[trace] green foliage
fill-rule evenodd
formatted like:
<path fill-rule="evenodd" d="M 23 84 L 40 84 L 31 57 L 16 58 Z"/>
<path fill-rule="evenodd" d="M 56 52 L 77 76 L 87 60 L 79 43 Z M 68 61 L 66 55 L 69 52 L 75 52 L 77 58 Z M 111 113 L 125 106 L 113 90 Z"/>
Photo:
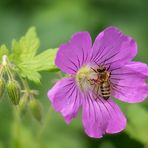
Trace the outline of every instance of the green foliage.
<path fill-rule="evenodd" d="M 147 110 L 141 106 L 139 105 L 133 105 L 129 107 L 127 111 L 128 122 L 127 126 L 126 131 L 131 137 L 141 142 L 141 143 L 148 144 L 148 135 L 147 137 L 148 129 L 148 110 Z"/>
<path fill-rule="evenodd" d="M 38 38 L 34 27 L 33 27 L 29 29 L 25 35 L 26 36 L 21 37 L 19 41 L 13 40 L 12 43 L 12 47 L 13 57 L 14 55 L 13 59 L 17 64 L 18 62 L 27 60 L 32 59 L 35 55 L 37 51 L 37 50 L 39 47 L 40 43 Z"/>
<path fill-rule="evenodd" d="M 7 84 L 7 89 L 8 95 L 11 101 L 14 105 L 18 105 L 19 103 L 21 92 L 20 86 L 18 82 L 14 80 L 9 80 Z"/>
<path fill-rule="evenodd" d="M 4 45 L 3 44 L 0 48 L 0 61 L 2 61 L 3 54 L 4 55 L 8 55 L 9 52 L 6 46 Z"/>
<path fill-rule="evenodd" d="M 38 55 L 33 57 L 30 59 L 24 59 L 26 60 L 19 62 L 21 63 L 17 63 L 17 66 L 19 71 L 22 76 L 22 77 L 26 77 L 30 80 L 35 81 L 33 82 L 39 83 L 40 81 L 41 75 L 40 77 L 39 71 L 48 70 L 52 71 L 53 70 L 57 68 L 54 65 L 54 60 L 56 52 L 56 50 L 54 49 L 49 49 L 45 51 Z"/>
<path fill-rule="evenodd" d="M 5 81 L 1 76 L 0 79 L 0 100 L 2 96 L 3 96 L 5 88 Z"/>
<path fill-rule="evenodd" d="M 41 105 L 36 99 L 31 99 L 29 102 L 29 108 L 31 112 L 35 119 L 41 122 L 42 118 L 42 114 Z"/>
<path fill-rule="evenodd" d="M 7 47 L 4 45 L 3 44 L 0 48 L 0 58 L 2 61 L 2 57 L 3 55 L 7 55 L 12 63 L 15 64 L 16 71 L 24 78 L 28 78 L 30 80 L 36 82 L 34 83 L 39 83 L 41 77 L 39 73 L 41 71 L 48 70 L 50 71 L 55 70 L 57 69 L 54 64 L 55 54 L 56 56 L 57 49 L 48 49 L 39 54 L 37 54 L 37 51 L 39 47 L 40 43 L 39 39 L 36 32 L 35 27 L 31 27 L 23 37 L 21 37 L 19 41 L 15 40 L 12 41 L 12 52 L 9 56 L 8 53 L 9 53 Z"/>
<path fill-rule="evenodd" d="M 19 117 L 17 113 L 15 111 L 14 117 L 15 115 L 15 120 L 12 122 L 11 127 L 12 128 L 11 131 L 12 136 L 11 143 L 11 148 L 22 148 L 31 147 L 29 148 L 37 147 L 37 141 L 36 143 L 33 139 L 35 138 L 32 135 L 31 131 L 21 124 L 20 118 Z"/>
<path fill-rule="evenodd" d="M 10 41 L 14 36 L 17 38 L 24 33 L 29 24 L 35 24 L 40 34 L 41 43 L 41 49 L 47 49 L 49 45 L 52 47 L 56 47 L 60 44 L 66 42 L 74 32 L 86 30 L 90 32 L 94 39 L 100 30 L 101 30 L 106 26 L 113 25 L 118 27 L 127 34 L 132 36 L 137 42 L 139 47 L 138 54 L 136 58 L 137 61 L 141 61 L 148 62 L 148 57 L 147 42 L 148 32 L 147 28 L 148 24 L 148 12 L 147 14 L 148 6 L 148 1 L 128 0 L 120 1 L 110 0 L 82 0 L 70 1 L 64 0 L 60 1 L 46 0 L 38 1 L 40 0 L 32 0 L 28 1 L 24 0 L 19 1 L 15 0 L 0 0 L 0 18 L 1 22 L 0 33 L 0 44 L 5 43 L 9 46 Z M 138 119 L 139 121 L 144 122 L 145 119 L 140 118 L 147 118 L 148 115 L 146 110 L 139 104 L 135 106 L 130 104 L 126 114 L 128 118 L 126 136 L 123 132 L 120 134 L 106 136 L 101 139 L 92 139 L 87 137 L 84 133 L 82 135 L 83 128 L 81 125 L 81 120 L 74 120 L 68 127 L 64 122 L 62 117 L 53 111 L 49 116 L 49 121 L 47 124 L 41 137 L 42 143 L 41 148 L 70 148 L 74 147 L 79 148 L 111 148 L 113 143 L 115 148 L 143 148 L 143 142 L 142 137 L 146 138 L 148 133 L 147 128 L 141 124 L 136 123 Z M 38 123 L 30 118 L 23 118 L 24 120 L 18 125 L 16 118 L 12 119 L 12 111 L 9 104 L 6 99 L 2 99 L 0 106 L 0 148 L 8 147 L 9 148 L 40 148 L 37 143 L 41 144 L 41 141 L 36 139 L 36 136 L 32 134 L 32 130 L 38 131 L 43 127 L 35 126 Z M 52 81 L 56 79 L 60 79 L 56 73 L 49 74 L 47 73 L 42 73 L 43 77 L 42 81 L 43 85 L 38 87 L 40 94 L 39 100 L 44 101 L 44 108 L 49 107 L 49 102 L 46 94 L 49 87 L 53 85 Z M 26 70 L 28 76 L 31 68 L 27 69 L 27 64 L 23 71 L 19 69 L 17 71 L 26 77 Z M 16 64 L 15 58 L 19 57 L 18 55 L 10 61 L 19 66 L 20 61 Z M 0 61 L 3 54 L 8 54 L 8 52 L 3 52 L 0 48 Z M 120 107 L 122 104 L 124 109 L 129 105 L 125 103 L 121 103 Z M 148 108 L 147 101 L 143 104 Z M 12 139 L 12 146 L 10 146 L 10 139 Z M 141 132 L 143 132 L 143 136 L 140 138 Z M 144 113 L 139 113 L 142 109 Z M 30 72 L 33 78 L 34 77 L 32 72 Z M 50 78 L 49 85 L 47 82 Z M 129 130 L 129 124 L 131 129 L 133 130 Z M 9 129 L 12 127 L 12 131 Z M 26 59 L 25 63 L 27 63 Z"/>
<path fill-rule="evenodd" d="M 39 83 L 41 77 L 39 73 L 41 71 L 47 70 L 51 71 L 57 69 L 54 64 L 55 54 L 56 56 L 57 49 L 49 49 L 39 54 L 37 54 L 37 50 L 39 47 L 39 40 L 38 38 L 34 27 L 33 27 L 28 30 L 28 31 L 19 41 L 13 40 L 12 45 L 12 53 L 10 56 L 11 60 L 16 66 L 18 72 L 21 76 L 37 83 Z"/>
<path fill-rule="evenodd" d="M 21 96 L 19 103 L 19 108 L 20 116 L 24 116 L 27 110 L 28 99 L 26 94 L 22 95 L 24 96 Z"/>

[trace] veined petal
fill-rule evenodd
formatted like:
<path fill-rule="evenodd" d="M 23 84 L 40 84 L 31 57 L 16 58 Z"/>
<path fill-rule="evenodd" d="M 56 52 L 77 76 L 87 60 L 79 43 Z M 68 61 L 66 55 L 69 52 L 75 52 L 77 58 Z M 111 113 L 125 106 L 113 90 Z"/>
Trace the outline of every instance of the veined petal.
<path fill-rule="evenodd" d="M 70 40 L 67 44 L 63 44 L 60 46 L 56 56 L 55 63 L 61 70 L 69 74 L 74 74 L 78 71 L 80 67 L 88 61 L 91 49 L 92 44 L 91 42 L 91 38 L 88 32 L 79 32 L 75 34 L 74 34 Z"/>
<path fill-rule="evenodd" d="M 134 62 L 130 62 L 125 65 L 124 69 L 128 69 L 125 71 L 129 72 L 129 68 L 131 72 L 132 70 L 133 73 L 140 74 L 142 78 L 142 75 L 144 79 L 145 78 L 148 76 L 148 65 L 144 63 L 140 62 L 136 62 L 132 61 Z"/>
<path fill-rule="evenodd" d="M 96 99 L 92 98 L 89 95 L 84 101 L 82 106 L 83 108 L 83 124 L 85 131 L 88 136 L 96 138 L 100 138 L 106 133 L 117 133 L 121 131 L 125 128 L 126 124 L 126 119 L 125 117 L 118 106 L 110 99 L 107 100 L 107 101 L 100 98 Z"/>
<path fill-rule="evenodd" d="M 106 130 L 106 133 L 117 133 L 123 130 L 124 128 L 125 130 L 126 124 L 126 118 L 116 103 L 112 100 L 107 100 L 106 103 L 108 105 L 106 105 L 108 109 L 110 112 L 110 120 Z"/>
<path fill-rule="evenodd" d="M 145 83 L 145 80 L 148 75 L 148 67 L 146 64 L 139 62 L 131 62 L 121 68 L 112 70 L 111 75 L 111 80 L 113 87 L 113 96 L 114 96 L 120 100 L 130 103 L 135 103 L 140 102 L 145 100 L 148 95 L 148 84 Z"/>
<path fill-rule="evenodd" d="M 81 95 L 76 85 L 75 84 L 75 80 L 72 78 L 65 78 L 57 82 L 53 88 L 48 91 L 48 96 L 54 108 L 57 112 L 61 112 L 61 113 L 64 117 L 66 122 L 68 123 L 76 116 L 82 101 L 81 100 Z"/>
<path fill-rule="evenodd" d="M 127 62 L 131 60 L 137 53 L 137 47 L 136 43 L 131 37 L 127 36 L 124 35 L 118 28 L 114 27 L 108 27 L 98 35 L 94 43 L 92 48 L 93 48 L 91 61 L 100 64 L 110 65 L 114 67 L 116 66 L 114 65 L 123 65 Z"/>

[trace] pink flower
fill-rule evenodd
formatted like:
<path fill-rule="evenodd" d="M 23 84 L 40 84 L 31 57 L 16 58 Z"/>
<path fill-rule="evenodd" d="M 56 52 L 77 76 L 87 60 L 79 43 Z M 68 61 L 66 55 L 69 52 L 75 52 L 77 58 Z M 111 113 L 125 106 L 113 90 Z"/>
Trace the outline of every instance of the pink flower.
<path fill-rule="evenodd" d="M 133 103 L 144 101 L 148 94 L 148 86 L 145 82 L 145 80 L 148 75 L 148 67 L 146 64 L 139 62 L 132 62 L 131 60 L 136 56 L 137 52 L 137 46 L 134 40 L 130 37 L 124 35 L 118 28 L 112 27 L 107 28 L 99 34 L 92 45 L 91 37 L 88 32 L 81 32 L 74 34 L 74 35 L 67 44 L 63 44 L 60 46 L 56 56 L 55 63 L 62 71 L 68 74 L 68 76 L 57 82 L 53 88 L 48 91 L 48 96 L 55 110 L 63 115 L 66 122 L 69 123 L 72 119 L 76 117 L 81 106 L 82 108 L 82 117 L 84 129 L 87 135 L 91 137 L 98 138 L 102 137 L 106 133 L 117 133 L 121 131 L 125 128 L 126 124 L 126 119 L 124 115 L 121 111 L 117 104 L 110 98 L 113 96 L 124 102 Z"/>

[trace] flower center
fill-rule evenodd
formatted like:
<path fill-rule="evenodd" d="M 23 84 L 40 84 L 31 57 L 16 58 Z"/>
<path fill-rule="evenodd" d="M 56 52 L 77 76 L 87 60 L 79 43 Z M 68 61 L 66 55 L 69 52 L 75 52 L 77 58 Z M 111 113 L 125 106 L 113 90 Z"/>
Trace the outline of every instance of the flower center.
<path fill-rule="evenodd" d="M 93 68 L 88 65 L 86 65 L 84 66 L 77 72 L 76 77 L 76 81 L 78 85 L 79 86 L 81 91 L 85 92 L 89 91 L 93 92 L 93 95 L 94 93 L 96 97 L 100 96 L 100 95 L 106 100 L 110 97 L 111 93 L 111 89 L 110 76 L 110 72 L 108 72 L 108 71 L 105 67 L 97 65 L 99 66 L 95 68 Z"/>
<path fill-rule="evenodd" d="M 81 90 L 84 91 L 89 89 L 89 91 L 92 86 L 91 85 L 91 80 L 96 80 L 97 78 L 97 73 L 88 65 L 86 65 L 81 68 L 80 69 L 77 73 L 76 76 L 76 81 Z"/>

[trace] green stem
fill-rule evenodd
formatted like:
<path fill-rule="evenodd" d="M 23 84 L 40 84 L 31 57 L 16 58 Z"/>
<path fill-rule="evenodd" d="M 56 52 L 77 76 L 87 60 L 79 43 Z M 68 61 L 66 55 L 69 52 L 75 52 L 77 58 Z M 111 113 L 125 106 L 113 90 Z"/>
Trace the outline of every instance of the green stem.
<path fill-rule="evenodd" d="M 29 86 L 26 78 L 22 78 L 18 72 L 16 72 L 20 80 L 21 81 L 25 91 L 28 97 L 29 95 L 30 97 L 31 91 L 31 90 Z"/>
<path fill-rule="evenodd" d="M 31 90 L 28 84 L 27 79 L 25 79 L 21 78 L 21 75 L 20 77 L 20 81 L 21 80 L 24 87 L 24 89 L 26 93 L 30 100 L 35 98 L 34 97 L 36 94 L 37 96 L 37 91 L 33 90 Z"/>
<path fill-rule="evenodd" d="M 28 93 L 30 93 L 30 89 L 28 83 L 26 79 L 23 79 L 19 74 L 19 77 L 22 82 L 25 89 Z"/>
<path fill-rule="evenodd" d="M 41 137 L 43 137 L 43 135 L 47 127 L 49 122 L 51 119 L 51 117 L 52 107 L 50 106 L 46 115 L 42 124 L 42 126 L 39 131 L 38 130 L 37 137 L 36 138 L 39 143 L 41 141 Z M 49 119 L 50 119 L 50 120 L 49 121 Z"/>
<path fill-rule="evenodd" d="M 13 80 L 14 79 L 12 74 L 10 70 L 10 66 L 9 65 L 5 65 L 5 69 L 7 73 L 8 77 L 9 80 Z"/>
<path fill-rule="evenodd" d="M 0 77 L 2 77 L 4 72 L 3 69 L 3 65 L 0 65 L 1 66 L 0 69 Z"/>
<path fill-rule="evenodd" d="M 12 148 L 17 148 L 21 147 L 21 137 L 22 139 L 21 134 L 21 128 L 20 130 L 21 123 L 19 114 L 18 109 L 17 107 L 13 107 L 13 115 L 14 119 L 12 128 L 12 132 L 13 136 L 12 134 L 13 139 L 12 144 Z"/>

